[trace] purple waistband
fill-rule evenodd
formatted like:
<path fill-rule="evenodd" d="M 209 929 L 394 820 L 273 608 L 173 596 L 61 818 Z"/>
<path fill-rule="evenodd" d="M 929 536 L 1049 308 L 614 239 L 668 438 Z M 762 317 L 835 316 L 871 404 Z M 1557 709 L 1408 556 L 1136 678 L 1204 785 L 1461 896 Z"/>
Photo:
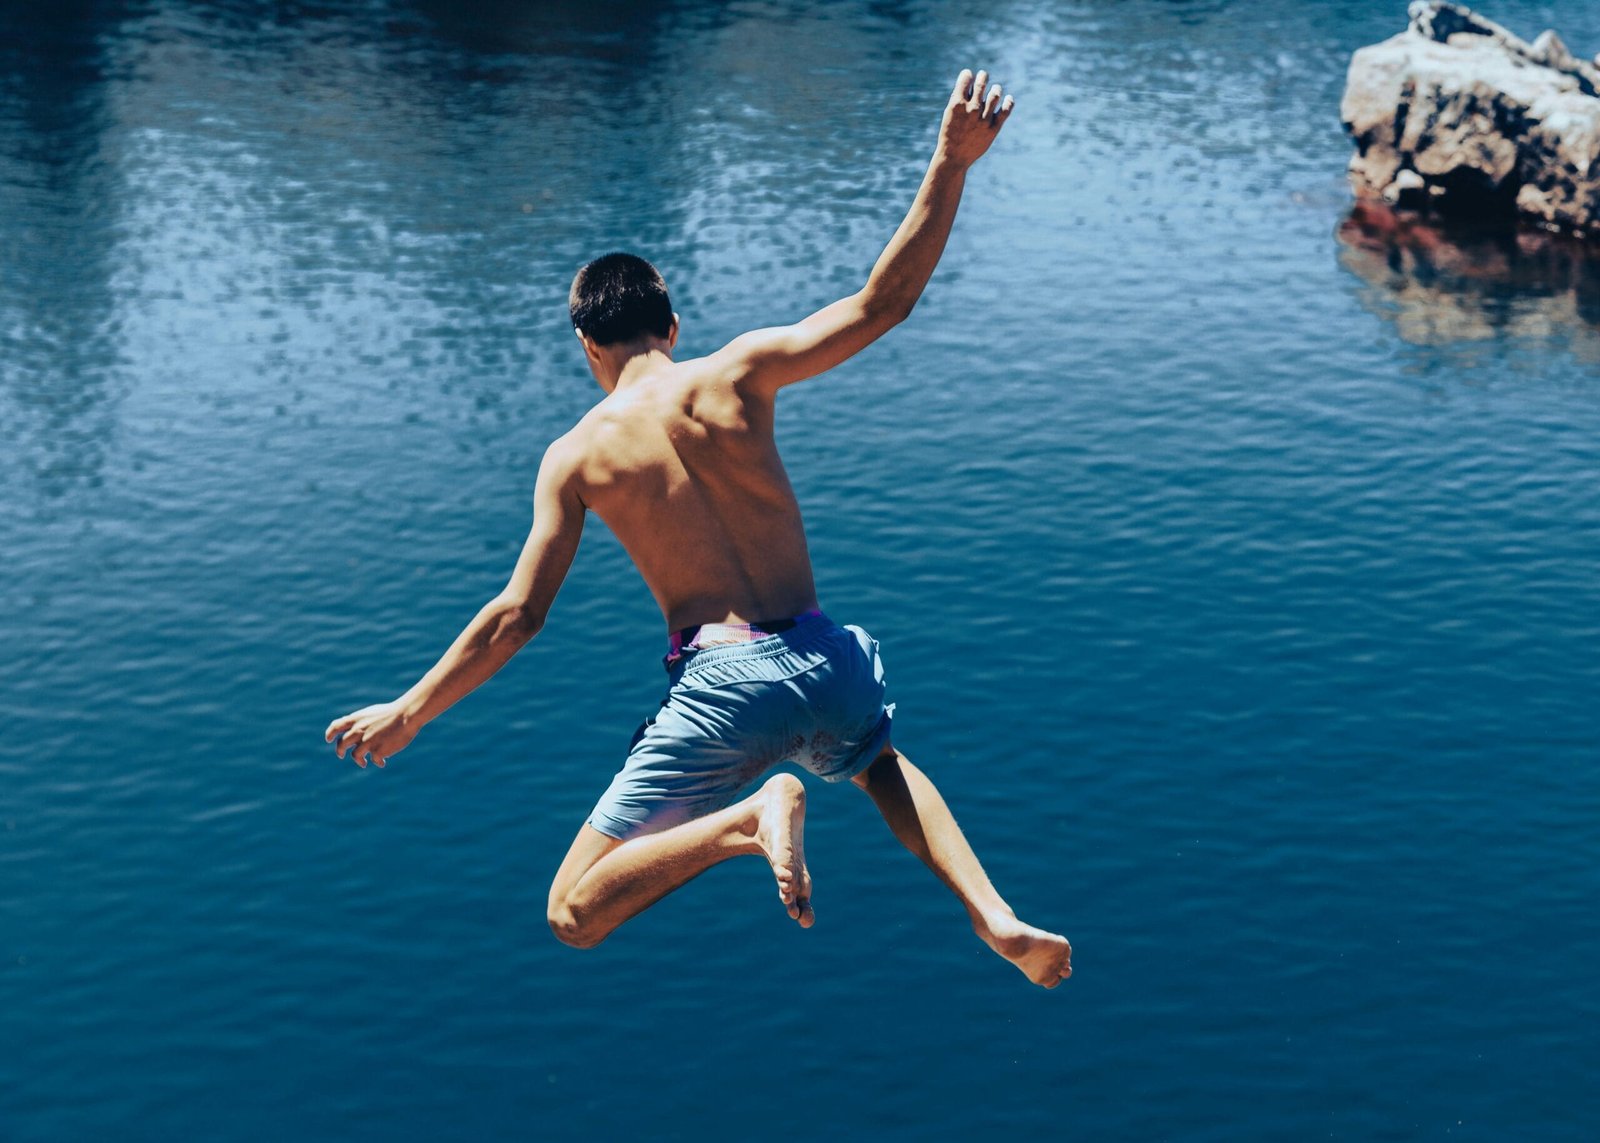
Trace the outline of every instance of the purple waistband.
<path fill-rule="evenodd" d="M 713 623 L 692 626 L 670 633 L 665 664 L 669 669 L 689 651 L 713 645 L 748 643 L 767 636 L 789 630 L 800 622 L 823 614 L 820 608 L 814 608 L 792 617 L 757 621 L 752 623 Z"/>

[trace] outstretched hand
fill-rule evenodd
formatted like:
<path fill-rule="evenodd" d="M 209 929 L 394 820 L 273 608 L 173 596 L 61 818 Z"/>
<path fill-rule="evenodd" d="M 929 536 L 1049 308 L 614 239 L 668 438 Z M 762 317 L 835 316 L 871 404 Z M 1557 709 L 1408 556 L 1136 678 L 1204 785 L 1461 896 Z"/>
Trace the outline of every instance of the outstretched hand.
<path fill-rule="evenodd" d="M 970 69 L 964 69 L 959 75 L 944 113 L 940 129 L 938 148 L 943 155 L 965 166 L 971 165 L 985 153 L 1012 112 L 1015 100 L 1009 95 L 1002 96 L 1001 84 L 988 84 L 989 75 L 986 70 L 977 71 L 976 77 Z"/>
<path fill-rule="evenodd" d="M 347 750 L 352 761 L 365 768 L 368 758 L 382 768 L 388 759 L 410 744 L 419 728 L 408 719 L 398 700 L 371 705 L 334 720 L 325 731 L 325 741 L 332 742 L 337 738 L 336 753 L 343 759 Z"/>

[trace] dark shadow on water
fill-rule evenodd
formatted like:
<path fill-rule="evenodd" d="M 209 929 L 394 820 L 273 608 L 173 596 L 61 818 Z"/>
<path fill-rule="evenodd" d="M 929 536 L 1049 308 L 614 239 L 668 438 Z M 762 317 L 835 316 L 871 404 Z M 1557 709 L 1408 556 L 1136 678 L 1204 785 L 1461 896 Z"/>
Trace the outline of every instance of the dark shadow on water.
<path fill-rule="evenodd" d="M 47 5 L 7 6 L 0 10 L 0 152 L 5 176 L 0 182 L 0 397 L 9 410 L 0 420 L 0 442 L 16 432 L 6 451 L 48 495 L 99 481 L 107 440 L 115 423 L 117 347 L 112 323 L 114 303 L 109 284 L 120 181 L 101 150 L 108 120 L 106 37 L 116 31 L 124 17 L 88 0 Z"/>
<path fill-rule="evenodd" d="M 409 7 L 423 23 L 395 20 L 386 28 L 390 35 L 427 35 L 476 57 L 515 56 L 538 58 L 564 52 L 612 58 L 647 65 L 652 61 L 658 40 L 681 10 L 695 6 L 678 3 L 631 3 L 599 5 L 578 0 L 556 0 L 532 5 L 515 0 L 474 0 L 469 4 L 446 0 L 411 0 Z"/>
<path fill-rule="evenodd" d="M 1496 230 L 1449 227 L 1394 211 L 1384 205 L 1363 201 L 1353 207 L 1337 229 L 1340 264 L 1363 281 L 1362 301 L 1372 312 L 1394 322 L 1401 339 L 1416 345 L 1443 346 L 1463 342 L 1502 341 L 1561 341 L 1583 360 L 1600 362 L 1600 249 L 1569 237 L 1530 229 Z"/>

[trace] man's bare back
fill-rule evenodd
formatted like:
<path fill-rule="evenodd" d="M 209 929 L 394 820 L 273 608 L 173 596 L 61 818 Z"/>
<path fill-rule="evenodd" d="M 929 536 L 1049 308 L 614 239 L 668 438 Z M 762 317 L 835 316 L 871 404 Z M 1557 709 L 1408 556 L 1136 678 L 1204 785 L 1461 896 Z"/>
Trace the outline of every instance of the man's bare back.
<path fill-rule="evenodd" d="M 736 623 L 797 614 L 818 604 L 799 506 L 776 448 L 772 395 L 749 383 L 749 375 L 722 355 L 675 363 L 658 352 L 635 359 L 610 393 L 555 445 L 558 461 L 584 505 L 607 524 L 633 559 L 672 630 L 710 623 Z"/>
<path fill-rule="evenodd" d="M 334 719 L 324 736 L 364 767 L 369 758 L 382 766 L 429 721 L 485 680 L 539 632 L 574 558 L 587 513 L 598 515 L 624 543 L 676 636 L 666 663 L 671 684 L 659 711 L 639 726 L 626 761 L 569 848 L 551 887 L 546 914 L 553 932 L 568 945 L 591 948 L 631 917 L 718 862 L 740 855 L 760 856 L 770 865 L 785 912 L 804 928 L 813 924 L 812 879 L 804 854 L 805 789 L 792 773 L 780 773 L 743 800 L 734 800 L 770 766 L 792 762 L 825 781 L 849 781 L 870 794 L 891 829 L 961 900 L 980 939 L 1035 983 L 1051 988 L 1070 975 L 1070 945 L 1063 937 L 1021 922 L 991 884 L 931 780 L 890 742 L 891 717 L 876 640 L 858 627 L 837 625 L 820 611 L 800 511 L 774 442 L 774 408 L 781 387 L 827 372 L 908 317 L 942 255 L 970 166 L 986 152 L 1013 107 L 983 72 L 964 71 L 945 106 L 935 155 L 910 210 L 859 291 L 792 325 L 751 331 L 702 359 L 673 361 L 679 323 L 655 267 L 630 254 L 607 255 L 580 269 L 570 297 L 574 327 L 604 398 L 545 453 L 535 486 L 533 526 L 505 589 L 479 613 L 440 659 L 403 697 Z M 683 641 L 714 628 L 723 638 Z"/>

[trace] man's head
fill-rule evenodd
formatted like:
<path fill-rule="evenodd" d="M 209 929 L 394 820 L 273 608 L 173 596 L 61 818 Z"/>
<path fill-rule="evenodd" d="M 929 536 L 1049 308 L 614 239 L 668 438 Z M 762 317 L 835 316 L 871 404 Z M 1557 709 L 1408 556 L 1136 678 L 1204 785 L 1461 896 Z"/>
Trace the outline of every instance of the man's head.
<path fill-rule="evenodd" d="M 664 343 L 669 351 L 676 340 L 677 322 L 663 278 L 653 265 L 636 255 L 614 251 L 583 265 L 574 278 L 569 297 L 569 310 L 574 327 L 583 342 L 592 367 L 604 386 L 608 367 L 622 363 L 611 359 L 655 348 L 657 343 Z"/>

